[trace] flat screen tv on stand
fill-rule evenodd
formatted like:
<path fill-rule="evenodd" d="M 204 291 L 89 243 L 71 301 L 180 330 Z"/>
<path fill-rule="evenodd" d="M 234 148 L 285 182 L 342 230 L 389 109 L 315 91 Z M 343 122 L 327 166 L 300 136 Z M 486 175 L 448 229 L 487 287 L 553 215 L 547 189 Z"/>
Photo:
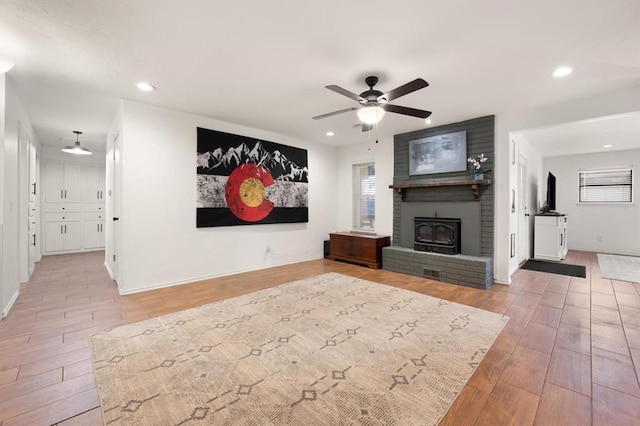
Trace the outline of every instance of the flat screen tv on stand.
<path fill-rule="evenodd" d="M 546 202 L 543 208 L 543 213 L 549 213 L 555 211 L 556 207 L 556 179 L 554 175 L 549 171 L 547 179 L 547 187 Z"/>

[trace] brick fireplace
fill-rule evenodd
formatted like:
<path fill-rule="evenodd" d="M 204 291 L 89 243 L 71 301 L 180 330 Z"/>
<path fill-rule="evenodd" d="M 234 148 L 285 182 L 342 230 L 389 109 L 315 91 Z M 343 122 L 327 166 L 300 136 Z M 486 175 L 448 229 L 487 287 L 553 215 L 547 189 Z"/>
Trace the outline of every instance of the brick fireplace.
<path fill-rule="evenodd" d="M 467 171 L 409 176 L 409 141 L 437 135 L 467 131 L 467 157 L 484 153 L 490 160 L 483 165 L 485 169 L 494 169 L 494 116 L 487 116 L 448 125 L 397 135 L 394 139 L 394 187 L 404 187 L 394 195 L 392 246 L 383 249 L 383 269 L 419 276 L 434 278 L 438 280 L 471 287 L 488 288 L 493 282 L 492 265 L 494 245 L 494 189 L 490 174 L 482 184 L 474 185 L 470 166 Z M 460 249 L 458 254 L 448 254 L 414 250 L 415 226 L 414 221 L 416 217 L 460 218 Z"/>

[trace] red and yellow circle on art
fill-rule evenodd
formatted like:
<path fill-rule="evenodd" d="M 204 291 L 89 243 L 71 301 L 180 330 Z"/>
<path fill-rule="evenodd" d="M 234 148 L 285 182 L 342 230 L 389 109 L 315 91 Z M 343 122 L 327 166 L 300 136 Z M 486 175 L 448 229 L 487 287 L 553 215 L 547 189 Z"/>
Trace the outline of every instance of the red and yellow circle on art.
<path fill-rule="evenodd" d="M 225 189 L 225 195 L 228 207 L 235 216 L 247 222 L 256 222 L 261 220 L 268 216 L 275 205 L 265 197 L 265 188 L 275 183 L 270 173 L 262 166 L 251 163 L 247 163 L 239 166 L 229 176 Z"/>

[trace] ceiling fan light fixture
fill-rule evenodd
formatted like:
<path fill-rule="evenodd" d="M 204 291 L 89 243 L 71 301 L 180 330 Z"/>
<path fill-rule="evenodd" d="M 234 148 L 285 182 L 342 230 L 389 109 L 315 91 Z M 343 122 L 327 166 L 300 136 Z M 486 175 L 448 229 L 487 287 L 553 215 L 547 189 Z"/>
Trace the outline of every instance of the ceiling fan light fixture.
<path fill-rule="evenodd" d="M 383 117 L 385 113 L 384 109 L 377 105 L 372 105 L 370 106 L 366 106 L 358 110 L 357 113 L 358 116 L 361 121 L 366 124 L 375 124 L 379 122 Z"/>
<path fill-rule="evenodd" d="M 79 135 L 83 133 L 80 131 L 74 131 L 72 132 L 76 134 L 76 141 L 74 145 L 64 147 L 62 150 L 63 152 L 72 154 L 77 155 L 92 155 L 92 152 L 88 149 L 80 146 L 79 137 Z"/>

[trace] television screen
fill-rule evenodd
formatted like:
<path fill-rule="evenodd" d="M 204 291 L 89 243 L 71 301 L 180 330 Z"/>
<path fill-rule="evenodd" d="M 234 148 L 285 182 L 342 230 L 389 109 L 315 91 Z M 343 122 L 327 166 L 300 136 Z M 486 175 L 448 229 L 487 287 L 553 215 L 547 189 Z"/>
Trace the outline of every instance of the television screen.
<path fill-rule="evenodd" d="M 556 208 L 556 178 L 550 171 L 547 180 L 547 188 L 546 207 L 546 211 L 554 211 Z"/>

